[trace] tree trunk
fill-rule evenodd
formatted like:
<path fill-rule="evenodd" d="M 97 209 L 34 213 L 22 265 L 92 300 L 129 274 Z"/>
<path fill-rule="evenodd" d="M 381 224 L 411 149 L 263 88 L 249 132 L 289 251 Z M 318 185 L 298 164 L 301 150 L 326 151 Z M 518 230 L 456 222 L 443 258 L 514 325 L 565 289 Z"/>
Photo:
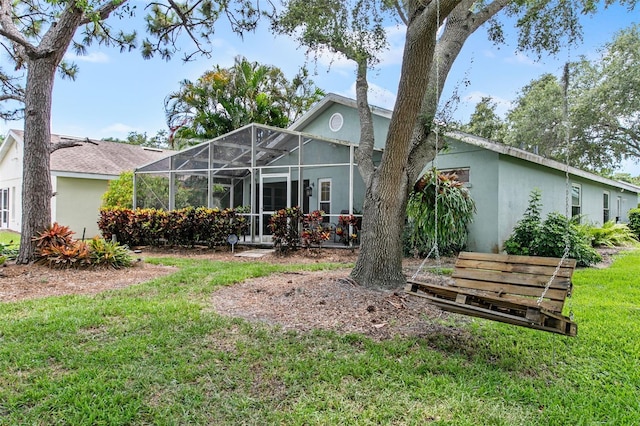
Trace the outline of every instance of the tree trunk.
<path fill-rule="evenodd" d="M 24 150 L 23 169 L 21 241 L 19 253 L 15 262 L 25 264 L 33 260 L 35 247 L 32 238 L 51 224 L 51 204 L 52 188 L 50 170 L 50 150 L 51 134 L 50 129 L 52 93 L 57 63 L 55 58 L 45 57 L 28 61 L 28 70 L 25 94 Z"/>
<path fill-rule="evenodd" d="M 407 199 L 413 182 L 409 183 L 407 166 L 411 143 L 411 138 L 425 92 L 429 82 L 429 72 L 435 48 L 435 34 L 438 26 L 434 15 L 433 19 L 421 19 L 408 25 L 401 74 L 396 102 L 390 123 L 384 152 L 380 166 L 369 176 L 363 176 L 367 186 L 363 209 L 363 223 L 361 237 L 360 254 L 350 276 L 361 285 L 372 288 L 393 289 L 403 285 L 406 281 L 402 269 L 403 250 L 402 237 L 406 214 Z"/>
<path fill-rule="evenodd" d="M 363 287 L 382 289 L 394 289 L 401 286 L 406 282 L 402 270 L 403 247 L 402 238 L 404 225 L 407 197 L 403 195 L 406 191 L 398 187 L 396 191 L 373 191 L 369 189 L 366 193 L 363 208 L 363 219 L 361 235 L 360 253 L 351 275 Z"/>

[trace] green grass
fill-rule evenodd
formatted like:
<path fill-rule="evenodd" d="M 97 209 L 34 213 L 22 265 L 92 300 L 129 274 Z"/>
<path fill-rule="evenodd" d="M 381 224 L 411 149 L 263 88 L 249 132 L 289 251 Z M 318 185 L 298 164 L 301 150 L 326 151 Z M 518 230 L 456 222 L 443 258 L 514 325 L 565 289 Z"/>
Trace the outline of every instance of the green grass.
<path fill-rule="evenodd" d="M 93 296 L 68 296 L 0 304 L 0 424 L 140 425 L 244 424 L 329 425 L 337 424 L 560 425 L 634 425 L 640 417 L 640 251 L 620 255 L 612 267 L 602 270 L 578 270 L 575 275 L 576 292 L 571 306 L 580 328 L 577 339 L 480 320 L 465 323 L 463 333 L 446 332 L 446 326 L 463 324 L 454 321 L 425 338 L 401 338 L 379 343 L 360 335 L 340 335 L 330 332 L 296 333 L 219 316 L 210 309 L 209 296 L 217 287 L 287 269 L 328 268 L 332 265 L 285 266 L 260 263 L 230 263 L 177 259 L 154 260 L 181 268 L 178 273 L 143 284 Z"/>
<path fill-rule="evenodd" d="M 17 233 L 12 232 L 8 231 L 0 231 L 0 244 L 4 245 L 8 245 L 10 244 L 14 245 L 18 245 L 20 241 L 20 235 Z"/>

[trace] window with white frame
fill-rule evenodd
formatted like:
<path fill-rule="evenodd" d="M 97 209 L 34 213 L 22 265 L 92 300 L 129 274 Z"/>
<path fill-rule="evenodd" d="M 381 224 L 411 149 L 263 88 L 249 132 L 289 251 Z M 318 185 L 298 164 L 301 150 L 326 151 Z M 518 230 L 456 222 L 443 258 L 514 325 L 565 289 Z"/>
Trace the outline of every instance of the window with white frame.
<path fill-rule="evenodd" d="M 581 184 L 572 183 L 571 188 L 571 214 L 573 218 L 577 217 L 579 223 L 579 217 L 581 214 Z"/>
<path fill-rule="evenodd" d="M 331 179 L 327 178 L 323 179 L 319 179 L 318 184 L 319 192 L 318 201 L 319 199 L 318 209 L 325 212 L 325 221 L 329 221 L 329 216 L 327 216 L 331 214 Z"/>
<path fill-rule="evenodd" d="M 604 191 L 603 194 L 603 224 L 609 221 L 610 219 L 610 195 L 609 191 Z"/>
<path fill-rule="evenodd" d="M 339 113 L 335 113 L 330 117 L 329 122 L 329 126 L 330 130 L 334 132 L 338 132 L 342 127 L 344 123 L 344 119 L 342 115 Z"/>

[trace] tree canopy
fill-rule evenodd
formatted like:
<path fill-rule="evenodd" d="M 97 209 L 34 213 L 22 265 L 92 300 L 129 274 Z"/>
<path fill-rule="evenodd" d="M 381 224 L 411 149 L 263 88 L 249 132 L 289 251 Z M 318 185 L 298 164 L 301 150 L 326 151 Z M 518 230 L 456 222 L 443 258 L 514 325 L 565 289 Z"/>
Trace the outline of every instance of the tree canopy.
<path fill-rule="evenodd" d="M 214 138 L 251 123 L 258 123 L 284 128 L 297 119 L 325 94 L 309 78 L 308 72 L 304 67 L 290 82 L 278 67 L 259 64 L 240 56 L 235 59 L 234 65 L 228 68 L 222 68 L 218 65 L 212 70 L 205 73 L 195 82 L 185 80 L 180 83 L 180 89 L 168 95 L 165 102 L 168 126 L 172 131 L 171 140 L 207 139 Z"/>
<path fill-rule="evenodd" d="M 474 134 L 518 147 L 561 162 L 568 161 L 570 165 L 607 175 L 619 168 L 622 159 L 640 159 L 640 26 L 636 24 L 616 34 L 612 40 L 599 49 L 600 57 L 590 60 L 582 56 L 578 61 L 567 64 L 565 75 L 560 78 L 548 73 L 542 75 L 522 88 L 514 102 L 514 106 L 502 122 L 486 98 L 476 105 L 476 110 L 463 129 Z M 503 134 L 497 133 L 492 129 L 502 128 Z"/>
<path fill-rule="evenodd" d="M 476 106 L 474 111 L 471 115 L 468 123 L 462 126 L 460 130 L 497 142 L 502 142 L 504 138 L 504 124 L 502 120 L 496 112 L 497 103 L 490 97 L 483 97 Z"/>

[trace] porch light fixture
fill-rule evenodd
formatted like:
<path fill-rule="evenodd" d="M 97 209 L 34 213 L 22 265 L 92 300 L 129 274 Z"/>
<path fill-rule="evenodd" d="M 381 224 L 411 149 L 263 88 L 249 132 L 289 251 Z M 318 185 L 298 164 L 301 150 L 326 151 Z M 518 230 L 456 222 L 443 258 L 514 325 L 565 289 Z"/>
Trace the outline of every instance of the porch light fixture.
<path fill-rule="evenodd" d="M 311 197 L 313 194 L 313 186 L 311 185 L 306 187 L 305 188 L 305 196 L 307 197 Z"/>

